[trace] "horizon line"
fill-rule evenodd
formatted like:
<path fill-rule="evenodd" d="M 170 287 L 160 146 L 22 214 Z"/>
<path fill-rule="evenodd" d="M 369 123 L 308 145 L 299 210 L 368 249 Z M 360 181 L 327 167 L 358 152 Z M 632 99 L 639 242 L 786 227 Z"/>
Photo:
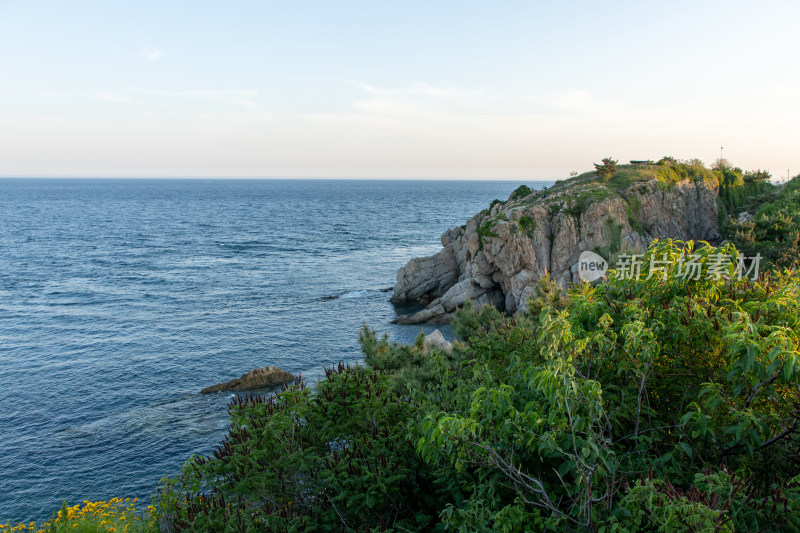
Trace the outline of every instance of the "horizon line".
<path fill-rule="evenodd" d="M 96 176 L 64 175 L 55 176 L 51 175 L 20 176 L 0 176 L 0 180 L 51 179 L 62 179 L 109 180 L 117 179 L 156 180 L 274 180 L 294 180 L 311 181 L 318 180 L 341 181 L 458 181 L 503 181 L 514 182 L 523 180 L 532 182 L 557 181 L 568 178 L 546 179 L 502 178 L 436 177 L 416 177 L 412 178 L 394 177 L 348 177 L 344 176 L 326 177 L 312 177 L 308 176 L 298 177 L 278 177 L 274 176 L 262 177 L 219 176 Z"/>

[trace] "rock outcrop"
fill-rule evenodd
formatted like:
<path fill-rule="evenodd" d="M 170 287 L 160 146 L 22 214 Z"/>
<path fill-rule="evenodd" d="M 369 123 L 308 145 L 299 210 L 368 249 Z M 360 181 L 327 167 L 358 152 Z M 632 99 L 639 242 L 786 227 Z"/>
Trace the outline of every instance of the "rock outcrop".
<path fill-rule="evenodd" d="M 447 341 L 441 332 L 437 328 L 434 332 L 424 337 L 424 352 L 429 353 L 431 349 L 435 349 L 446 352 L 450 352 L 453 348 L 453 343 Z"/>
<path fill-rule="evenodd" d="M 271 366 L 263 368 L 256 368 L 238 378 L 202 389 L 201 393 L 206 394 L 226 390 L 239 391 L 271 387 L 295 381 L 297 377 L 275 366 Z"/>
<path fill-rule="evenodd" d="M 489 303 L 512 314 L 525 308 L 536 281 L 546 273 L 564 287 L 578 280 L 577 263 L 582 250 L 596 251 L 607 257 L 626 252 L 644 251 L 652 238 L 717 241 L 720 237 L 717 224 L 717 181 L 702 176 L 668 184 L 651 175 L 646 179 L 632 180 L 623 186 L 605 183 L 594 177 L 559 182 L 548 190 L 520 194 L 516 192 L 505 202 L 498 203 L 471 218 L 464 226 L 448 230 L 440 237 L 444 249 L 430 257 L 414 259 L 398 271 L 392 303 L 422 303 L 425 308 L 409 316 L 401 315 L 394 321 L 398 323 L 448 322 L 456 308 L 469 299 L 478 308 Z"/>

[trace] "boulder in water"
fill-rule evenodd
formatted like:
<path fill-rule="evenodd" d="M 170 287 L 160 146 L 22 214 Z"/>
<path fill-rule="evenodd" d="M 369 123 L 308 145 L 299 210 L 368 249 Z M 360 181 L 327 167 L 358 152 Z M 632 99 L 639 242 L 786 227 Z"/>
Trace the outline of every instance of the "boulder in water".
<path fill-rule="evenodd" d="M 274 366 L 269 366 L 264 368 L 256 368 L 238 378 L 202 389 L 201 393 L 206 394 L 225 390 L 238 391 L 271 387 L 285 383 L 289 383 L 294 381 L 298 378 L 292 374 Z"/>

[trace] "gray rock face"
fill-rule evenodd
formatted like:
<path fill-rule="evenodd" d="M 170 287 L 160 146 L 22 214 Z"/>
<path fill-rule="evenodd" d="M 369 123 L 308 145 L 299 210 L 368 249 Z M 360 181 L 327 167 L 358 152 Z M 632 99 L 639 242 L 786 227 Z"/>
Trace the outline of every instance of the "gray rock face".
<path fill-rule="evenodd" d="M 296 380 L 296 376 L 277 367 L 273 366 L 254 369 L 238 378 L 202 389 L 201 393 L 206 394 L 226 390 L 230 390 L 237 391 L 271 387 L 285 383 L 290 383 Z"/>
<path fill-rule="evenodd" d="M 395 288 L 391 301 L 397 303 L 409 301 L 418 301 L 422 303 L 428 303 L 430 299 L 440 296 L 457 281 L 457 265 L 452 245 L 447 243 L 443 250 L 430 257 L 412 259 L 398 274 L 398 283 Z"/>
<path fill-rule="evenodd" d="M 453 347 L 452 343 L 446 340 L 440 331 L 437 329 L 429 335 L 425 336 L 424 343 L 424 349 L 426 354 L 432 349 L 436 349 L 447 352 L 451 351 Z"/>
<path fill-rule="evenodd" d="M 630 189 L 626 198 L 637 198 L 641 207 L 634 215 L 641 222 L 653 238 L 663 239 L 670 238 L 683 240 L 694 239 L 712 241 L 722 238 L 718 228 L 716 199 L 718 194 L 718 185 L 711 186 L 703 182 L 684 181 L 669 189 L 665 189 L 654 180 Z"/>
<path fill-rule="evenodd" d="M 400 315 L 395 323 L 448 322 L 457 307 L 470 298 L 477 309 L 489 303 L 511 314 L 526 308 L 534 284 L 546 272 L 564 287 L 578 280 L 577 261 L 582 251 L 603 251 L 605 256 L 626 252 L 644 251 L 652 238 L 714 241 L 720 238 L 717 222 L 717 183 L 705 181 L 685 180 L 668 187 L 654 179 L 634 183 L 620 192 L 595 182 L 574 182 L 495 205 L 490 213 L 482 212 L 471 218 L 464 227 L 450 229 L 442 235 L 443 250 L 431 257 L 414 259 L 398 271 L 392 301 L 396 303 L 417 302 L 428 306 L 411 316 Z"/>

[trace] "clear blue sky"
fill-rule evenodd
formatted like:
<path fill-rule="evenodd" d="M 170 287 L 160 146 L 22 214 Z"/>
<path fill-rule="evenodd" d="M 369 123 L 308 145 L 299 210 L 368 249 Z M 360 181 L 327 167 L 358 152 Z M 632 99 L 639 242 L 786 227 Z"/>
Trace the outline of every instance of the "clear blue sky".
<path fill-rule="evenodd" d="M 591 168 L 591 163 L 609 155 L 622 160 L 672 156 L 713 162 L 723 144 L 725 157 L 745 169 L 767 168 L 777 176 L 800 172 L 797 130 L 800 123 L 800 31 L 800 1 L 652 2 L 528 2 L 412 1 L 398 2 L 88 1 L 0 1 L 0 176 L 167 176 L 554 179 Z"/>

